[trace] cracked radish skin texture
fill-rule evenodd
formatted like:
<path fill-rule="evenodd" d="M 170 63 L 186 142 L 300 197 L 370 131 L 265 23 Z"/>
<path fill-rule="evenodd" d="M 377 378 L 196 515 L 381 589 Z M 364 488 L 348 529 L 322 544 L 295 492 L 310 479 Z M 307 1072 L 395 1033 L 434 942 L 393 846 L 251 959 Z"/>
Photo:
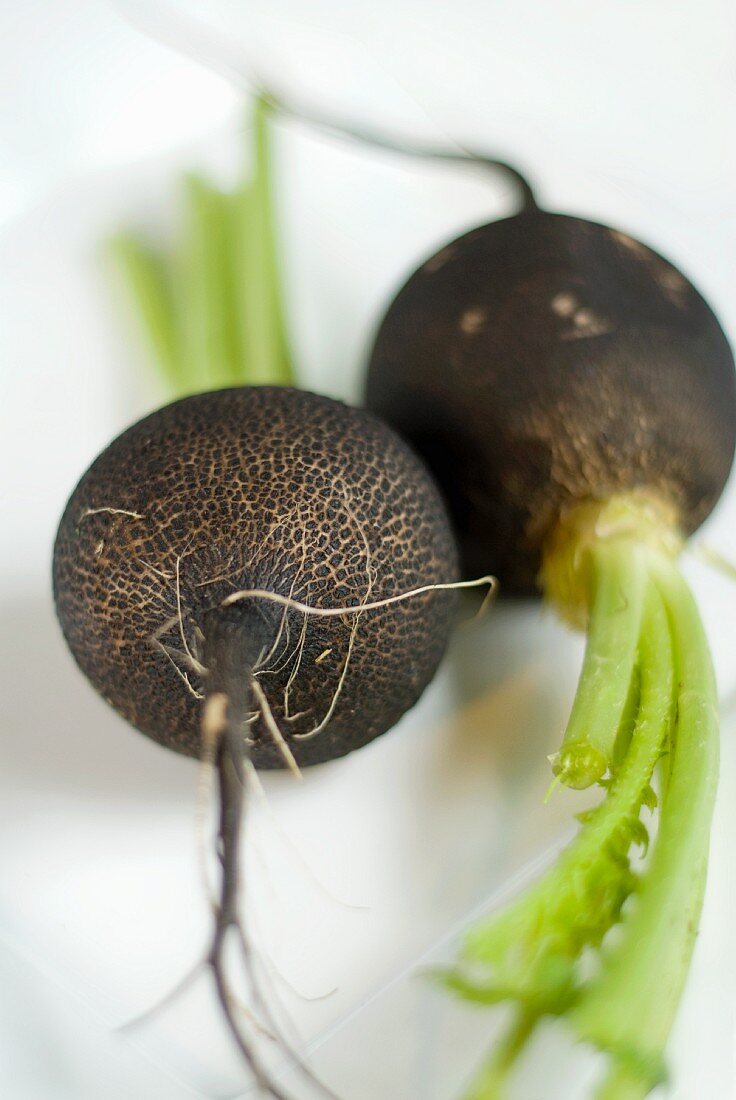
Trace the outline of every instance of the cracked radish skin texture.
<path fill-rule="evenodd" d="M 169 405 L 129 428 L 97 458 L 72 494 L 60 524 L 54 552 L 53 577 L 57 613 L 72 653 L 94 687 L 134 726 L 171 749 L 197 757 L 201 751 L 200 725 L 206 626 L 212 611 L 239 590 L 255 589 L 320 609 L 358 608 L 419 587 L 457 581 L 457 555 L 445 508 L 423 464 L 400 438 L 374 415 L 301 391 L 276 387 L 246 387 L 193 396 Z M 241 601 L 264 637 L 253 674 L 281 735 L 299 766 L 321 762 L 354 750 L 390 728 L 416 701 L 436 671 L 446 645 L 455 600 L 452 591 L 430 591 L 384 606 L 342 616 L 310 615 L 264 598 Z M 285 757 L 257 705 L 249 716 L 248 747 L 257 767 L 282 767 Z M 227 611 L 237 617 L 238 603 Z"/>

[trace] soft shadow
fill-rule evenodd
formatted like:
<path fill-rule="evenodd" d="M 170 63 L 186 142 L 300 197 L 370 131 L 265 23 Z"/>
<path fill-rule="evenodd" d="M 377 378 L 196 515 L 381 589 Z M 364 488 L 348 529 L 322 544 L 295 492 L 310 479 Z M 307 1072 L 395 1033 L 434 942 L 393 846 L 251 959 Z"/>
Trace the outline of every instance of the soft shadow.
<path fill-rule="evenodd" d="M 583 639 L 563 627 L 550 611 L 538 601 L 506 600 L 497 602 L 483 618 L 466 618 L 455 631 L 447 660 L 454 706 L 445 723 L 447 732 L 446 751 L 454 772 L 464 771 L 463 762 L 473 771 L 482 763 L 492 767 L 510 792 L 533 775 L 547 774 L 546 755 L 557 748 L 570 709 L 583 650 Z M 463 611 L 472 616 L 473 607 L 469 602 Z M 437 761 L 444 774 L 446 761 Z"/>
<path fill-rule="evenodd" d="M 431 889 L 440 909 L 451 896 L 458 901 L 445 927 L 468 918 L 476 906 L 499 902 L 498 889 L 510 887 L 524 867 L 564 841 L 572 829 L 575 813 L 587 806 L 596 793 L 560 790 L 545 804 L 544 798 L 553 777 L 547 756 L 558 748 L 572 702 L 583 648 L 583 640 L 566 629 L 537 604 L 498 604 L 486 619 L 457 628 L 443 673 L 450 688 L 447 710 L 426 739 L 422 766 L 414 771 L 417 811 L 413 838 L 407 845 L 407 867 L 431 866 L 425 877 L 436 879 Z"/>

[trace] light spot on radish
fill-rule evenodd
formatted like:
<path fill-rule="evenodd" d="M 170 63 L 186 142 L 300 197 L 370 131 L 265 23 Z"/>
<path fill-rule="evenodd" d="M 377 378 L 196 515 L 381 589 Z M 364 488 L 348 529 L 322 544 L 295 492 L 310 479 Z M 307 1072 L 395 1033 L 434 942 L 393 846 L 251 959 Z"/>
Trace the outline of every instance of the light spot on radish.
<path fill-rule="evenodd" d="M 657 281 L 667 298 L 675 305 L 680 308 L 684 307 L 687 290 L 687 281 L 674 269 L 669 267 L 660 271 L 657 276 Z"/>
<path fill-rule="evenodd" d="M 686 304 L 687 288 L 688 284 L 684 277 L 676 270 L 667 264 L 647 247 L 629 236 L 618 231 L 611 230 L 610 235 L 619 245 L 625 248 L 645 262 L 654 276 L 655 280 L 667 299 L 678 308 L 684 308 Z"/>
<path fill-rule="evenodd" d="M 558 316 L 564 318 L 570 318 L 574 313 L 578 304 L 575 295 L 568 292 L 562 292 L 555 295 L 552 299 L 550 304 L 553 312 Z"/>
<path fill-rule="evenodd" d="M 611 237 L 618 245 L 639 256 L 649 256 L 650 250 L 644 245 L 630 236 L 618 230 L 612 229 L 609 232 Z"/>
<path fill-rule="evenodd" d="M 459 328 L 461 332 L 466 335 L 477 335 L 483 328 L 487 318 L 487 310 L 480 308 L 466 310 L 461 317 Z"/>
<path fill-rule="evenodd" d="M 570 340 L 595 337 L 611 332 L 613 327 L 610 321 L 598 314 L 590 308 L 577 308 L 571 318 L 573 328 L 561 333 L 561 340 Z"/>
<path fill-rule="evenodd" d="M 452 243 L 440 251 L 424 264 L 424 271 L 429 274 L 432 274 L 440 270 L 456 251 L 456 244 Z"/>
<path fill-rule="evenodd" d="M 580 309 L 573 315 L 573 323 L 577 329 L 589 329 L 591 325 L 595 323 L 596 317 L 594 313 L 589 309 Z"/>

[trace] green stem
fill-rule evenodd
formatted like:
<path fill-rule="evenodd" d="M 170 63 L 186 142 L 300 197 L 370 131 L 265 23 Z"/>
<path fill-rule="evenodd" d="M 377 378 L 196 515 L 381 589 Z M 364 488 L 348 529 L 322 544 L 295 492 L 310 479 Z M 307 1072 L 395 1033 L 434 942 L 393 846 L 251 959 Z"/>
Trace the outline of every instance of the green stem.
<path fill-rule="evenodd" d="M 643 1100 L 651 1090 L 649 1084 L 643 1080 L 641 1074 L 624 1064 L 618 1063 L 612 1067 L 606 1079 L 597 1091 L 595 1100 Z"/>
<path fill-rule="evenodd" d="M 280 287 L 274 225 L 268 122 L 268 106 L 262 98 L 256 101 L 253 120 L 255 160 L 253 178 L 234 195 L 232 221 L 235 256 L 236 315 L 239 321 L 243 376 L 251 383 L 293 384 L 293 370 L 288 349 Z"/>
<path fill-rule="evenodd" d="M 592 600 L 584 662 L 572 710 L 560 751 L 553 760 L 553 770 L 568 787 L 585 788 L 602 778 L 613 762 L 616 737 L 626 705 L 636 658 L 644 598 L 646 571 L 644 552 L 627 541 L 601 544 L 589 550 L 591 561 Z"/>
<path fill-rule="evenodd" d="M 542 1015 L 565 1016 L 577 1035 L 609 1055 L 611 1068 L 598 1100 L 641 1100 L 663 1076 L 665 1047 L 688 970 L 702 902 L 718 762 L 718 740 L 715 687 L 709 651 L 695 603 L 675 563 L 681 542 L 665 508 L 647 493 L 583 505 L 580 516 L 570 515 L 548 552 L 542 577 L 570 620 L 583 621 L 588 605 L 590 633 L 580 686 L 563 747 L 593 746 L 604 753 L 610 775 L 600 781 L 608 792 L 598 806 L 580 816 L 584 826 L 549 873 L 503 912 L 480 923 L 466 935 L 458 966 L 441 977 L 450 990 L 476 1005 L 515 1001 L 523 1023 L 478 1078 L 479 1099 L 492 1098 Z M 631 866 L 633 846 L 649 842 L 640 810 L 658 805 L 651 783 L 658 766 L 661 773 L 660 818 L 654 849 L 642 874 Z M 622 924 L 617 936 L 609 936 L 617 922 Z"/>
<path fill-rule="evenodd" d="M 543 878 L 505 911 L 482 922 L 467 934 L 462 958 L 492 969 L 492 988 L 501 988 L 543 1012 L 563 1011 L 577 980 L 573 969 L 586 945 L 597 946 L 616 919 L 635 882 L 625 859 L 632 842 L 646 843 L 647 835 L 639 816 L 642 800 L 659 757 L 668 728 L 672 690 L 672 665 L 667 622 L 656 590 L 650 582 L 647 592 L 641 650 L 641 695 L 629 749 L 613 777 L 606 798 L 586 816 L 582 829 Z M 452 984 L 457 989 L 456 973 Z"/>
<path fill-rule="evenodd" d="M 174 397 L 215 387 L 244 384 L 293 384 L 294 376 L 285 327 L 276 250 L 266 104 L 262 98 L 256 102 L 253 131 L 253 159 L 251 176 L 231 193 L 224 193 L 194 174 L 185 178 L 185 223 L 180 245 L 171 255 L 159 257 L 148 246 L 129 233 L 120 234 L 113 243 L 114 254 L 138 312 L 154 359 Z"/>
<path fill-rule="evenodd" d="M 570 1017 L 577 1035 L 614 1054 L 618 1063 L 613 1072 L 640 1081 L 643 1096 L 661 1078 L 663 1053 L 685 982 L 696 937 L 706 877 L 710 825 L 716 792 L 719 753 L 716 688 L 709 650 L 695 602 L 675 565 L 659 557 L 652 572 L 670 618 L 677 683 L 677 720 L 668 761 L 668 779 L 654 852 L 620 942 L 604 958 L 600 974 L 589 986 Z M 630 1088 L 613 1091 L 612 1078 L 599 1095 L 607 1100 L 636 1094 Z"/>
<path fill-rule="evenodd" d="M 171 290 L 164 265 L 160 257 L 152 249 L 130 233 L 121 232 L 110 240 L 110 254 L 119 271 L 132 303 L 139 316 L 155 358 L 167 384 L 178 392 L 182 384 L 181 358 Z"/>
<path fill-rule="evenodd" d="M 190 174 L 185 179 L 186 217 L 186 235 L 180 266 L 180 319 L 184 335 L 183 348 L 186 382 L 192 389 L 221 387 L 234 382 L 237 371 L 232 329 L 229 325 L 225 197 L 200 177 Z"/>
<path fill-rule="evenodd" d="M 492 1056 L 481 1069 L 465 1095 L 464 1100 L 501 1100 L 504 1086 L 510 1071 L 529 1040 L 538 1021 L 536 1014 L 520 1010 L 503 1040 L 496 1047 Z"/>

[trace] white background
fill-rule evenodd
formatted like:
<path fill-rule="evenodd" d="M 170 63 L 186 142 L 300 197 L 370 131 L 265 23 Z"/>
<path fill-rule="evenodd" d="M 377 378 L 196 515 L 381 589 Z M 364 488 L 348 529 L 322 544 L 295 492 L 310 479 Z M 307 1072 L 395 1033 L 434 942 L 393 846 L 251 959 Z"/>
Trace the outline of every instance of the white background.
<path fill-rule="evenodd" d="M 55 524 L 77 476 L 116 432 L 159 400 L 114 300 L 100 242 L 123 221 L 166 233 L 176 217 L 176 171 L 197 164 L 226 179 L 239 162 L 243 118 L 233 80 L 256 69 L 280 89 L 346 118 L 443 144 L 453 138 L 518 159 L 532 175 L 546 204 L 613 223 L 647 240 L 681 265 L 712 301 L 732 338 L 736 333 L 736 16 L 726 2 L 473 3 L 343 2 L 241 4 L 132 0 L 116 9 L 90 0 L 0 0 L 0 370 L 2 374 L 2 757 L 0 771 L 0 1095 L 22 1100 L 233 1095 L 240 1077 L 203 988 L 125 1040 L 113 1029 L 162 995 L 196 958 L 208 924 L 195 853 L 195 768 L 131 733 L 86 687 L 64 650 L 50 608 L 48 569 Z M 415 975 L 421 957 L 449 958 L 459 925 L 565 836 L 575 796 L 561 794 L 543 807 L 547 752 L 554 750 L 573 692 L 582 644 L 537 607 L 498 607 L 488 621 L 458 632 L 446 665 L 420 706 L 394 732 L 347 760 L 313 770 L 298 789 L 282 775 L 265 780 L 270 812 L 260 809 L 250 833 L 249 916 L 260 944 L 284 977 L 274 981 L 301 1033 L 315 1047 L 315 1065 L 346 1100 L 449 1100 L 492 1034 L 496 1018 L 450 1006 Z M 277 136 L 279 199 L 291 326 L 304 379 L 314 388 L 355 400 L 371 331 L 391 290 L 422 256 L 459 230 L 511 209 L 508 188 L 459 169 L 431 167 L 317 138 L 302 126 L 281 124 Z M 688 561 L 714 649 L 724 709 L 724 759 L 707 902 L 692 975 L 671 1046 L 678 1100 L 727 1100 L 733 1093 L 735 951 L 732 865 L 736 796 L 733 629 L 736 586 Z M 587 1097 L 594 1062 L 565 1052 L 564 1036 L 549 1032 L 537 1043 L 515 1086 L 515 1100 Z M 736 543 L 736 491 L 732 485 L 703 537 L 728 555 Z M 119 11 L 206 60 L 230 80 L 130 28 Z M 194 28 L 189 16 L 207 11 L 206 27 Z"/>

